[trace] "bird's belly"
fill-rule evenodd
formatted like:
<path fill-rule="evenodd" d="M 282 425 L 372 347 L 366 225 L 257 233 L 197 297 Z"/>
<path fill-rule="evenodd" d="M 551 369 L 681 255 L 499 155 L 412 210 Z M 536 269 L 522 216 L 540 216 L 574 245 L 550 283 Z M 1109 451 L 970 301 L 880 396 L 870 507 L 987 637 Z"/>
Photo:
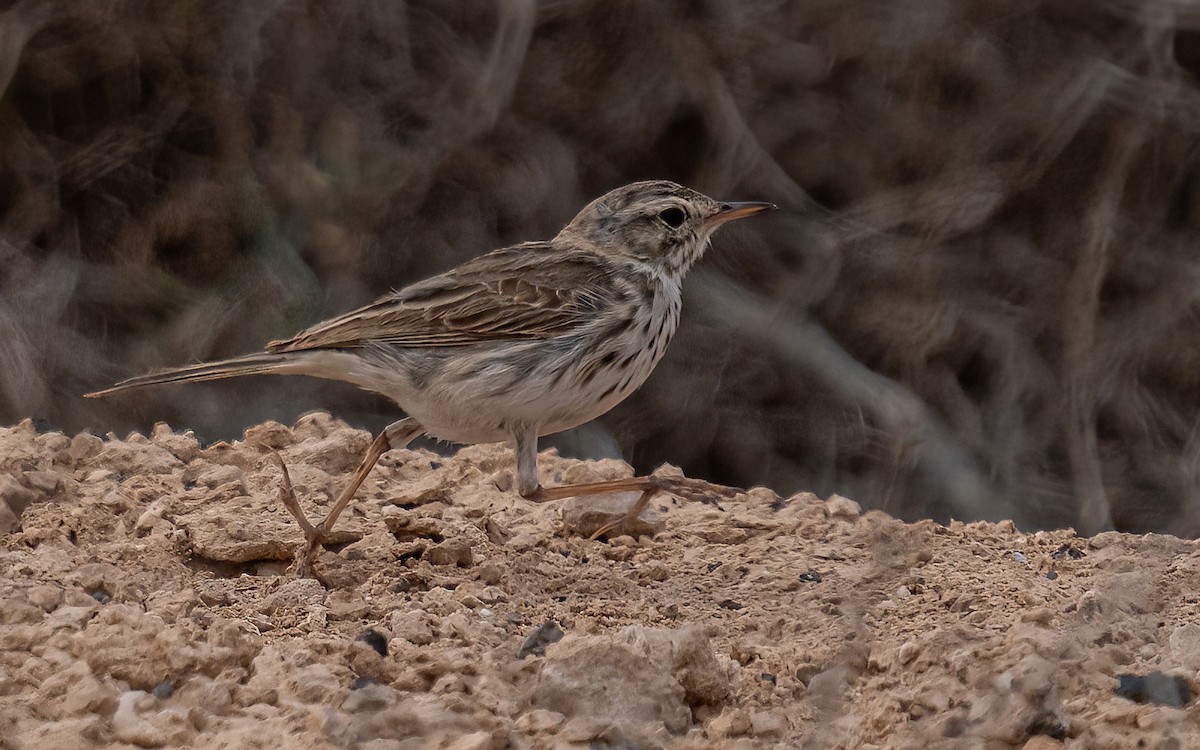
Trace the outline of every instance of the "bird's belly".
<path fill-rule="evenodd" d="M 422 424 L 428 434 L 442 440 L 467 444 L 508 441 L 517 424 L 537 425 L 538 435 L 548 435 L 578 426 L 607 413 L 643 383 L 660 357 L 663 349 L 620 347 L 609 365 L 626 362 L 625 367 L 601 366 L 596 359 L 594 347 L 585 341 L 563 344 L 557 352 L 549 342 L 539 341 L 516 346 L 498 347 L 473 360 L 454 358 L 445 369 L 425 382 L 388 393 L 408 414 Z"/>
<path fill-rule="evenodd" d="M 642 385 L 661 358 L 677 326 L 680 304 L 677 285 L 658 289 L 650 303 L 628 308 L 631 318 L 603 319 L 575 334 L 538 340 L 488 342 L 462 348 L 378 348 L 362 358 L 366 369 L 356 374 L 356 383 L 392 398 L 433 437 L 461 444 L 508 441 L 517 427 L 534 426 L 542 436 L 577 427 L 606 413 Z"/>

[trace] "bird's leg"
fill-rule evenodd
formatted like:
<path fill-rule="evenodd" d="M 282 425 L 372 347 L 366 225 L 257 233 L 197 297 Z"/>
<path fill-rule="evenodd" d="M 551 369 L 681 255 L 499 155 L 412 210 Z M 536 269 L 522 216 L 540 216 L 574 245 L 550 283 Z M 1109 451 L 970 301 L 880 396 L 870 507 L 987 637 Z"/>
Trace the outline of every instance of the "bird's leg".
<path fill-rule="evenodd" d="M 317 551 L 339 516 L 344 511 L 367 476 L 383 454 L 390 450 L 403 448 L 424 432 L 424 428 L 413 418 L 405 418 L 387 426 L 373 441 L 345 489 L 341 492 L 333 506 L 322 521 L 314 527 L 306 518 L 295 499 L 285 466 L 280 491 L 281 500 L 304 531 L 306 544 L 298 551 L 294 565 L 298 575 L 306 576 Z"/>
<path fill-rule="evenodd" d="M 538 437 L 536 427 L 528 424 L 518 424 L 512 428 L 512 439 L 514 452 L 516 459 L 516 480 L 518 493 L 522 496 L 528 498 L 541 490 L 537 477 L 537 455 Z"/>
<path fill-rule="evenodd" d="M 714 497 L 729 499 L 740 491 L 692 478 L 647 476 L 550 488 L 541 487 L 537 479 L 537 428 L 527 425 L 519 425 L 513 432 L 513 443 L 517 466 L 517 488 L 522 497 L 533 502 L 545 502 L 559 499 L 617 492 L 638 491 L 642 493 L 624 517 L 603 527 L 592 535 L 593 540 L 617 527 L 624 527 L 639 516 L 654 495 L 662 491 L 670 492 L 686 499 L 715 502 Z"/>
<path fill-rule="evenodd" d="M 326 516 L 316 528 L 318 534 L 328 533 L 339 516 L 346 508 L 372 468 L 386 451 L 406 448 L 411 441 L 424 434 L 424 429 L 416 420 L 409 417 L 388 425 L 373 442 L 353 475 L 349 484 L 342 492 L 333 506 Z"/>
<path fill-rule="evenodd" d="M 517 465 L 516 476 L 517 489 L 520 495 L 535 502 L 542 502 L 558 498 L 575 496 L 576 493 L 554 495 L 554 490 L 546 490 L 540 486 L 537 477 L 537 436 L 536 427 L 525 424 L 519 424 L 513 428 L 513 447 Z M 592 540 L 620 525 L 624 526 L 628 521 L 637 518 L 655 491 L 646 489 L 622 519 L 606 525 L 591 536 Z M 592 494 L 585 491 L 578 494 Z M 606 490 L 596 490 L 600 493 Z"/>
<path fill-rule="evenodd" d="M 316 531 L 307 518 L 296 499 L 288 470 L 286 464 L 278 453 L 274 451 L 272 455 L 282 472 L 279 493 L 279 499 L 304 532 L 306 540 L 311 538 Z"/>

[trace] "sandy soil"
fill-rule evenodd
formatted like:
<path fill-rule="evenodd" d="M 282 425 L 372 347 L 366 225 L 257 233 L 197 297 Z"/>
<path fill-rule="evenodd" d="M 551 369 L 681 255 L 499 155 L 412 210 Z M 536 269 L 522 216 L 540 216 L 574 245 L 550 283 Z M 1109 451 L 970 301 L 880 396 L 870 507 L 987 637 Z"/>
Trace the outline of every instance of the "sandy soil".
<path fill-rule="evenodd" d="M 1196 543 L 1165 536 L 1135 537 L 1113 533 L 1082 540 L 1068 531 L 1023 533 L 1009 524 L 905 524 L 843 498 L 788 497 L 757 488 L 716 506 L 657 497 L 634 535 L 590 542 L 582 534 L 596 520 L 571 501 L 535 505 L 501 489 L 511 484 L 509 451 L 500 445 L 466 448 L 449 458 L 422 451 L 394 451 L 368 480 L 336 543 L 317 560 L 318 581 L 285 573 L 300 533 L 277 499 L 279 451 L 311 516 L 319 516 L 371 439 L 324 414 L 312 414 L 291 428 L 270 423 L 250 429 L 241 443 L 203 445 L 162 425 L 151 437 L 39 434 L 28 421 L 0 434 L 0 748 L 151 747 L 262 748 L 737 748 L 1200 748 L 1196 708 L 1173 691 L 1152 687 L 1128 698 L 1117 693 L 1119 674 L 1165 672 L 1163 684 L 1189 692 L 1200 667 Z M 625 463 L 576 461 L 542 454 L 543 484 L 588 481 L 631 475 Z"/>

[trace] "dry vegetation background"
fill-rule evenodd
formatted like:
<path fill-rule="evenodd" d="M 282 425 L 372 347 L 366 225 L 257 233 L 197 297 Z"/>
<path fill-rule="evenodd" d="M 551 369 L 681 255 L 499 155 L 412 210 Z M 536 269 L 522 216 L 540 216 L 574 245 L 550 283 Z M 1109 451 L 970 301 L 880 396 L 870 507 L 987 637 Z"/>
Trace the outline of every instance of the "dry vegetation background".
<path fill-rule="evenodd" d="M 238 354 L 499 245 L 551 236 L 587 199 L 634 178 L 669 177 L 725 199 L 773 199 L 784 211 L 725 231 L 688 285 L 684 325 L 667 358 L 640 392 L 574 443 L 584 453 L 622 452 L 642 469 L 666 460 L 719 482 L 840 493 L 904 517 L 1013 518 L 1020 524 L 1200 533 L 1199 337 L 1200 99 L 1200 14 L 1181 2 L 1039 0 L 809 0 L 600 0 L 423 2 L 32 0 L 0 5 L 0 422 L 36 416 L 61 429 L 144 430 L 160 419 L 210 438 L 237 436 L 246 425 L 326 406 L 354 423 L 375 428 L 397 417 L 394 407 L 344 386 L 282 378 L 152 390 L 114 402 L 85 402 L 82 392 L 154 367 Z"/>

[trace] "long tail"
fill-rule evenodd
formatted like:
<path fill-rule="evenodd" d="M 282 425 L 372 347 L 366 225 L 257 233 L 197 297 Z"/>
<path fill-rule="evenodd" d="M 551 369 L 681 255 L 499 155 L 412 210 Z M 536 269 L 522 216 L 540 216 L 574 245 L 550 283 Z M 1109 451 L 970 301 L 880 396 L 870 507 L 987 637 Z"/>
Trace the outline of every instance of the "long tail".
<path fill-rule="evenodd" d="M 89 398 L 105 397 L 125 390 L 159 384 L 194 382 L 260 374 L 310 374 L 312 370 L 305 361 L 303 354 L 292 352 L 276 353 L 256 353 L 226 360 L 198 364 L 185 367 L 154 372 L 122 381 L 108 388 L 84 395 Z"/>

